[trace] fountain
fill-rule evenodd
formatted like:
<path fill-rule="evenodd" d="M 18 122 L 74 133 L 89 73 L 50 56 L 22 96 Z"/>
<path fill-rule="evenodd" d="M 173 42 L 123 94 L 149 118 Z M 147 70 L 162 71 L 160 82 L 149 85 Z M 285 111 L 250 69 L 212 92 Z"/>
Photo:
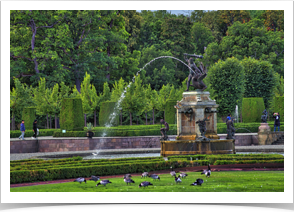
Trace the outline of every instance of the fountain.
<path fill-rule="evenodd" d="M 190 72 L 189 79 L 192 80 L 195 91 L 187 91 L 183 92 L 183 97 L 181 101 L 178 101 L 175 107 L 177 110 L 177 137 L 175 141 L 161 139 L 161 156 L 179 155 L 202 154 L 235 154 L 235 139 L 219 139 L 217 132 L 217 106 L 216 101 L 210 99 L 210 92 L 204 91 L 206 87 L 202 81 L 203 78 L 207 75 L 204 67 L 202 63 L 198 69 L 190 57 L 189 62 L 190 67 L 195 67 L 196 74 L 193 75 L 194 72 Z M 188 55 L 193 57 L 202 58 L 196 55 Z M 189 82 L 187 85 L 187 90 L 189 90 Z"/>

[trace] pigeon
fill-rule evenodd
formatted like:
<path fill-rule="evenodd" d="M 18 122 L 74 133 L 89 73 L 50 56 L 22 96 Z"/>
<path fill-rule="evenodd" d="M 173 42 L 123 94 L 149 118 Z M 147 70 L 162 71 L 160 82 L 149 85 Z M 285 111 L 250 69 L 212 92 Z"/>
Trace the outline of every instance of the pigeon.
<path fill-rule="evenodd" d="M 198 178 L 195 182 L 190 185 L 194 185 L 192 186 L 200 185 L 200 187 L 203 182 L 203 179 Z"/>
<path fill-rule="evenodd" d="M 146 187 L 147 186 L 148 187 L 150 185 L 154 185 L 147 181 L 143 181 L 145 182 L 141 182 L 139 185 L 139 189 L 141 187 Z"/>
<path fill-rule="evenodd" d="M 180 173 L 180 177 L 183 178 L 184 178 L 189 175 L 185 173 Z"/>
<path fill-rule="evenodd" d="M 175 175 L 175 180 L 176 184 L 179 183 L 183 182 L 182 181 L 180 177 L 180 174 L 177 178 Z"/>
<path fill-rule="evenodd" d="M 170 173 L 172 177 L 175 177 L 176 176 L 176 172 L 174 170 L 173 172 L 173 167 L 170 167 L 172 170 Z"/>
<path fill-rule="evenodd" d="M 211 173 L 210 164 L 208 165 L 208 169 L 203 171 L 201 174 L 201 175 L 204 174 L 207 176 L 205 177 L 210 177 Z"/>
<path fill-rule="evenodd" d="M 86 182 L 86 179 L 82 178 L 78 178 L 73 181 L 75 182 L 79 182 L 81 184 L 83 182 L 87 183 Z"/>
<path fill-rule="evenodd" d="M 128 183 L 127 184 L 127 185 L 131 183 L 136 183 L 130 178 L 124 178 L 124 182 Z"/>
<path fill-rule="evenodd" d="M 148 172 L 144 172 L 144 174 L 143 172 L 141 178 L 145 177 L 143 178 L 148 177 L 150 176 Z"/>
<path fill-rule="evenodd" d="M 155 174 L 151 174 L 150 177 L 154 179 L 152 180 L 156 180 L 156 179 L 160 180 L 160 177 L 159 176 Z"/>
<path fill-rule="evenodd" d="M 96 186 L 96 187 L 101 184 L 102 185 L 106 186 L 106 184 L 111 183 L 113 183 L 108 180 L 101 180 Z"/>
<path fill-rule="evenodd" d="M 101 178 L 98 176 L 93 176 L 92 174 L 91 179 L 88 179 L 96 182 Z"/>

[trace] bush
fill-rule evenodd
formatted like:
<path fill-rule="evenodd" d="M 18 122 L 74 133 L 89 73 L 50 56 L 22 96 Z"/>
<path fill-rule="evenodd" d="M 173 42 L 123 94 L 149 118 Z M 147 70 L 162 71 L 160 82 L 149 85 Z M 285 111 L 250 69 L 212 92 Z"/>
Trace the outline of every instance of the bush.
<path fill-rule="evenodd" d="M 284 122 L 284 97 L 275 97 L 274 100 L 274 112 L 278 112 L 280 115 L 280 121 L 283 122 Z M 271 113 L 270 115 L 272 115 Z"/>
<path fill-rule="evenodd" d="M 84 121 L 82 104 L 82 100 L 79 98 L 64 98 L 62 101 L 61 105 L 60 118 L 60 128 L 69 131 L 80 131 L 84 129 Z"/>
<path fill-rule="evenodd" d="M 249 123 L 256 122 L 261 123 L 261 119 L 262 113 L 265 108 L 263 98 L 255 97 L 251 97 L 253 98 L 243 98 L 242 105 L 242 118 L 244 123 Z"/>
<path fill-rule="evenodd" d="M 102 102 L 100 107 L 99 118 L 99 124 L 102 126 L 106 126 L 104 125 L 109 124 L 111 115 L 112 114 L 115 112 L 115 106 L 116 102 L 106 101 L 107 102 Z M 119 122 L 119 114 L 116 114 L 116 115 L 113 120 L 112 126 L 117 126 Z"/>
<path fill-rule="evenodd" d="M 165 108 L 165 121 L 169 124 L 176 124 L 176 108 L 173 107 L 177 104 L 177 100 L 167 100 Z"/>
<path fill-rule="evenodd" d="M 27 130 L 33 129 L 33 123 L 36 118 L 35 114 L 36 110 L 36 109 L 32 107 L 28 107 L 23 109 L 22 118 L 24 121 L 26 131 Z"/>
<path fill-rule="evenodd" d="M 39 136 L 53 136 L 53 135 L 56 130 L 57 129 L 39 129 Z M 20 132 L 19 130 L 14 130 L 16 131 L 10 131 L 10 138 L 15 138 L 19 137 L 21 133 Z M 33 136 L 34 133 L 33 130 L 27 130 L 26 128 L 25 137 L 29 137 Z M 59 129 L 58 131 L 60 131 Z"/>

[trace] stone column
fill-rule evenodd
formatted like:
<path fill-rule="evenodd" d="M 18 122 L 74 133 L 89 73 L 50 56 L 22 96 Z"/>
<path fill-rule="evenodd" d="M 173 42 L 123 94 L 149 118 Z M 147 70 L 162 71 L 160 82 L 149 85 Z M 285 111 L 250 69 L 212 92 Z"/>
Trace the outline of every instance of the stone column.
<path fill-rule="evenodd" d="M 204 108 L 196 108 L 195 111 L 195 121 L 196 123 L 199 119 L 202 120 L 204 119 Z M 199 129 L 199 125 L 195 123 L 195 130 L 197 137 L 200 137 L 201 135 L 201 133 Z"/>

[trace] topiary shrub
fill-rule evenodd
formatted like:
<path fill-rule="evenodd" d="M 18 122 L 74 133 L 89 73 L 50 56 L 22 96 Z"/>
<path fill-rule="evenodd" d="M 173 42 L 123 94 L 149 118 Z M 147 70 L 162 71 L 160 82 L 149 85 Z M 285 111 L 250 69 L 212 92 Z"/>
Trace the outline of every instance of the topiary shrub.
<path fill-rule="evenodd" d="M 83 131 L 84 129 L 84 121 L 82 105 L 82 100 L 79 98 L 64 98 L 62 101 L 60 115 L 60 128 L 69 131 Z"/>
<path fill-rule="evenodd" d="M 283 122 L 284 122 L 284 96 L 280 97 L 275 97 L 274 100 L 274 111 L 272 111 L 276 113 L 278 112 L 280 116 L 280 121 Z M 272 115 L 271 113 L 270 115 Z"/>
<path fill-rule="evenodd" d="M 115 106 L 116 102 L 106 101 L 107 102 L 102 102 L 100 107 L 99 118 L 99 123 L 101 126 L 105 126 L 106 124 L 110 124 L 113 126 L 117 126 L 119 122 L 119 112 L 118 114 L 117 112 L 113 118 L 111 117 L 114 112 L 115 112 Z M 110 122 L 111 120 L 111 123 Z"/>
<path fill-rule="evenodd" d="M 242 105 L 242 118 L 244 123 L 261 122 L 261 117 L 262 113 L 265 108 L 263 98 L 255 97 L 251 98 L 243 98 Z"/>
<path fill-rule="evenodd" d="M 177 100 L 167 100 L 165 108 L 165 121 L 170 124 L 175 124 L 176 120 L 176 116 L 175 118 L 176 112 L 176 108 L 173 107 L 177 104 Z"/>
<path fill-rule="evenodd" d="M 33 123 L 36 118 L 35 114 L 36 110 L 37 109 L 32 107 L 28 107 L 23 109 L 22 118 L 23 119 L 25 124 L 25 128 L 26 130 L 33 129 Z"/>

